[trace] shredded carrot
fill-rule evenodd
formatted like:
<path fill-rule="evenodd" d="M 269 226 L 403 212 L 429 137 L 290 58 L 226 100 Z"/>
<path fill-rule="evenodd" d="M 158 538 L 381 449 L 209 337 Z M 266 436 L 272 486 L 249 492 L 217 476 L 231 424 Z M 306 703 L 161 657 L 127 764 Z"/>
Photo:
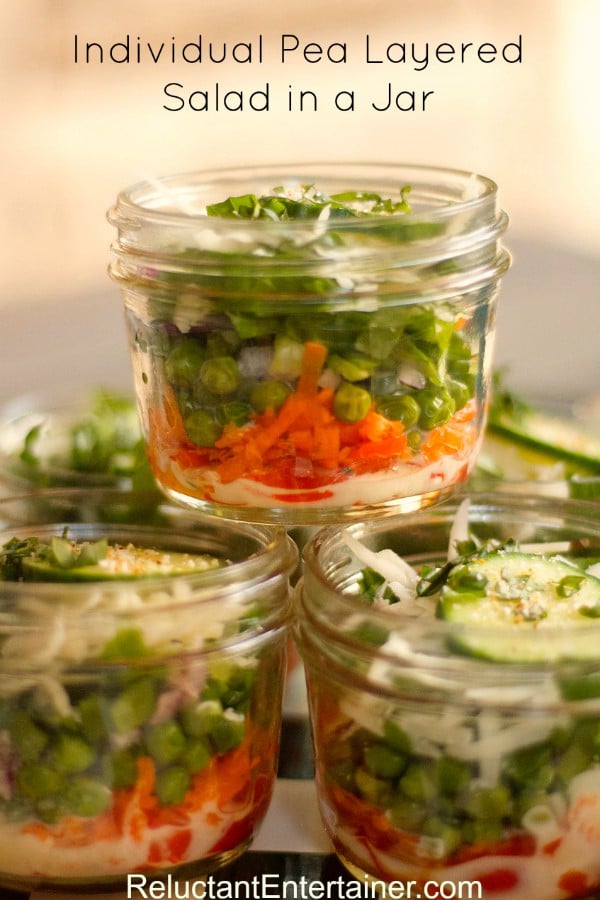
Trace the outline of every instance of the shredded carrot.
<path fill-rule="evenodd" d="M 402 859 L 408 862 L 423 863 L 423 853 L 419 834 L 403 831 L 393 827 L 383 811 L 357 796 L 346 791 L 337 784 L 333 784 L 328 791 L 332 806 L 346 827 L 350 827 L 361 842 L 382 851 L 400 855 Z"/>
<path fill-rule="evenodd" d="M 227 484 L 241 478 L 246 474 L 248 466 L 245 453 L 242 449 L 238 454 L 220 462 L 216 468 L 222 483 Z"/>
<path fill-rule="evenodd" d="M 290 441 L 294 448 L 297 454 L 310 454 L 313 443 L 313 438 L 312 431 L 307 428 L 303 429 L 297 429 L 289 432 L 289 437 Z"/>
<path fill-rule="evenodd" d="M 333 424 L 328 424 L 315 427 L 314 434 L 314 457 L 316 462 L 329 469 L 337 469 L 339 464 L 340 440 L 340 436 L 339 429 Z"/>
<path fill-rule="evenodd" d="M 334 392 L 333 388 L 321 388 L 315 398 L 316 402 L 322 406 L 326 407 L 329 412 L 331 409 L 334 396 Z M 332 417 L 330 413 L 329 418 Z"/>
<path fill-rule="evenodd" d="M 393 459 L 406 459 L 410 454 L 403 424 L 388 419 L 371 408 L 359 423 L 346 423 L 337 421 L 332 410 L 334 391 L 330 388 L 321 388 L 313 396 L 299 390 L 289 395 L 278 411 L 269 410 L 256 416 L 251 425 L 226 427 L 211 460 L 222 482 L 228 483 L 239 477 L 250 477 L 261 482 L 291 489 L 308 489 L 333 483 L 351 476 L 353 466 L 356 471 L 374 471 L 388 466 Z M 298 457 L 305 462 L 298 466 Z"/>
<path fill-rule="evenodd" d="M 182 809 L 169 806 L 164 807 L 158 806 L 154 809 L 148 811 L 148 824 L 150 828 L 155 828 L 167 825 L 181 827 L 188 824 L 190 820 L 189 814 Z"/>
<path fill-rule="evenodd" d="M 433 462 L 449 454 L 463 454 L 468 452 L 475 443 L 477 436 L 477 430 L 472 421 L 475 417 L 477 411 L 474 401 L 470 401 L 467 405 L 452 416 L 448 422 L 431 430 L 421 447 L 421 452 L 426 461 Z"/>
<path fill-rule="evenodd" d="M 191 451 L 196 454 L 195 460 L 188 461 L 188 465 L 199 465 L 198 452 L 188 440 L 183 421 L 174 392 L 169 385 L 165 385 L 161 403 L 149 410 L 149 425 L 147 445 L 147 456 L 151 468 L 164 486 L 179 490 L 181 486 L 171 472 L 170 461 L 177 454 L 180 462 L 185 467 L 186 463 L 185 454 Z"/>
<path fill-rule="evenodd" d="M 358 425 L 358 432 L 360 437 L 366 441 L 379 441 L 391 435 L 404 435 L 404 427 L 401 422 L 397 422 L 389 419 L 379 413 L 372 407 Z"/>
<path fill-rule="evenodd" d="M 55 829 L 53 829 L 49 826 L 41 822 L 36 821 L 25 824 L 21 829 L 23 833 L 33 836 L 42 841 L 54 839 Z"/>
<path fill-rule="evenodd" d="M 187 811 L 195 811 L 203 807 L 208 800 L 213 800 L 220 809 L 237 797 L 251 789 L 251 772 L 253 765 L 251 738 L 247 734 L 238 747 L 221 757 L 213 757 L 206 767 L 194 775 L 192 784 L 181 804 L 181 808 Z"/>
<path fill-rule="evenodd" d="M 141 841 L 148 823 L 149 814 L 153 812 L 159 804 L 154 792 L 156 776 L 154 763 L 150 757 L 143 756 L 138 758 L 137 763 L 138 778 L 123 812 L 123 830 L 129 833 L 137 842 Z"/>
<path fill-rule="evenodd" d="M 304 347 L 304 353 L 300 375 L 297 387 L 298 394 L 316 394 L 318 387 L 318 383 L 320 379 L 328 352 L 327 347 L 322 343 L 315 341 L 307 341 Z"/>
<path fill-rule="evenodd" d="M 333 411 L 334 391 L 331 387 L 319 388 L 319 382 L 327 356 L 327 348 L 318 341 L 309 341 L 305 345 L 301 371 L 296 390 L 290 393 L 278 409 L 270 407 L 263 412 L 253 414 L 252 421 L 239 425 L 228 423 L 213 447 L 199 447 L 189 442 L 173 390 L 166 387 L 160 408 L 151 412 L 149 457 L 153 469 L 163 486 L 179 491 L 182 487 L 178 470 L 189 470 L 198 480 L 204 471 L 214 471 L 223 485 L 244 478 L 297 493 L 309 502 L 313 491 L 327 487 L 358 474 L 387 469 L 397 461 L 410 459 L 417 454 L 425 464 L 435 462 L 448 455 L 468 457 L 477 437 L 477 428 L 473 421 L 477 412 L 475 401 L 471 401 L 445 424 L 431 430 L 417 452 L 410 448 L 403 423 L 386 418 L 372 406 L 360 421 L 350 423 L 338 421 Z"/>
<path fill-rule="evenodd" d="M 263 816 L 276 774 L 276 743 L 270 730 L 254 727 L 249 722 L 244 739 L 238 747 L 220 756 L 213 757 L 205 768 L 193 777 L 192 784 L 181 803 L 162 807 L 155 794 L 156 771 L 152 758 L 144 756 L 137 759 L 137 780 L 132 788 L 113 790 L 113 802 L 110 809 L 96 817 L 67 816 L 54 825 L 31 821 L 22 827 L 22 832 L 59 847 L 87 846 L 105 840 L 116 840 L 128 835 L 139 843 L 153 830 L 168 825 L 178 829 L 165 839 L 151 841 L 146 862 L 152 867 L 179 862 L 184 859 L 192 839 L 191 814 L 207 807 L 206 821 L 213 817 L 215 825 L 224 822 L 230 813 L 243 814 L 243 827 L 250 833 L 255 822 Z M 232 826 L 231 837 L 242 826 L 237 818 Z"/>
<path fill-rule="evenodd" d="M 389 437 L 361 444 L 351 451 L 347 456 L 347 460 L 364 460 L 379 457 L 387 463 L 393 458 L 404 458 L 407 447 L 407 439 L 405 435 L 395 437 Z"/>
<path fill-rule="evenodd" d="M 177 445 L 187 441 L 187 436 L 182 418 L 174 392 L 170 386 L 166 385 L 163 392 L 161 403 L 151 409 L 149 413 L 150 426 L 149 430 L 151 443 L 154 437 L 160 436 L 161 446 Z"/>
<path fill-rule="evenodd" d="M 288 432 L 292 426 L 296 428 L 301 428 L 310 423 L 311 419 L 310 413 L 311 407 L 311 402 L 310 398 L 298 392 L 294 394 L 290 394 L 283 403 L 277 416 L 273 423 L 256 436 L 255 441 L 256 449 L 260 455 L 264 454 L 267 450 Z"/>

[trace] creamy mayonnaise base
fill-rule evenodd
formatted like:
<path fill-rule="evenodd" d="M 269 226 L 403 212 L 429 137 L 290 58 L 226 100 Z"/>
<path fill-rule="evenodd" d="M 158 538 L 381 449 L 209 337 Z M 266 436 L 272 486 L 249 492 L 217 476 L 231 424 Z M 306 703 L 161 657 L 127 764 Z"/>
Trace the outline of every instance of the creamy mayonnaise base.
<path fill-rule="evenodd" d="M 99 840 L 87 845 L 60 846 L 49 836 L 45 838 L 23 831 L 23 823 L 0 823 L 0 873 L 15 879 L 100 879 L 124 877 L 129 873 L 154 868 L 173 868 L 169 847 L 171 841 L 183 830 L 190 835 L 190 841 L 183 858 L 176 860 L 177 864 L 191 863 L 210 856 L 212 849 L 235 823 L 245 818 L 250 813 L 250 806 L 224 815 L 216 806 L 207 804 L 200 813 L 192 814 L 184 827 L 169 825 L 152 828 L 147 827 L 135 838 L 127 833 L 116 839 Z"/>
<path fill-rule="evenodd" d="M 455 456 L 447 456 L 426 466 L 408 463 L 395 465 L 392 470 L 352 476 L 343 481 L 310 490 L 273 487 L 251 479 L 241 478 L 225 484 L 211 470 L 185 469 L 173 461 L 172 471 L 183 492 L 201 499 L 232 506 L 271 507 L 310 505 L 335 508 L 374 504 L 425 494 L 464 480 L 469 461 Z"/>
<path fill-rule="evenodd" d="M 495 900 L 552 900 L 580 896 L 580 892 L 573 893 L 560 886 L 561 878 L 575 872 L 579 881 L 582 876 L 587 878 L 585 889 L 591 891 L 600 884 L 600 843 L 582 846 L 576 835 L 566 837 L 562 846 L 554 855 L 539 853 L 534 856 L 491 855 L 453 866 L 423 868 L 398 862 L 394 857 L 372 848 L 368 851 L 352 833 L 339 827 L 336 831 L 336 843 L 342 856 L 370 873 L 371 877 L 391 881 L 438 884 L 455 885 L 458 892 L 461 885 L 473 884 L 471 896 L 493 896 Z M 481 884 L 481 895 L 475 893 L 477 883 Z M 506 888 L 499 886 L 505 880 Z M 373 873 L 374 863 L 378 872 Z"/>

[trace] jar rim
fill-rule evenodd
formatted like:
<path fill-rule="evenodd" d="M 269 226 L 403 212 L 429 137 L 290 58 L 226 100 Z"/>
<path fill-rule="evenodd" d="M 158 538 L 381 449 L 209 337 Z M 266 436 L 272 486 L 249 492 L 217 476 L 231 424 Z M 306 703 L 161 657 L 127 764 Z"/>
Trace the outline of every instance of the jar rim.
<path fill-rule="evenodd" d="M 256 548 L 248 557 L 232 561 L 226 566 L 212 570 L 171 575 L 159 575 L 141 579 L 114 578 L 104 581 L 72 582 L 28 582 L 0 581 L 0 603 L 3 596 L 15 598 L 35 590 L 41 596 L 61 595 L 68 602 L 89 589 L 102 588 L 108 591 L 127 589 L 160 595 L 169 584 L 183 583 L 192 591 L 201 590 L 201 594 L 190 601 L 191 605 L 234 594 L 242 587 L 255 588 L 280 575 L 287 579 L 297 564 L 297 548 L 283 526 L 257 524 L 249 522 L 216 520 L 209 515 L 190 511 L 175 505 L 151 492 L 112 489 L 52 488 L 16 493 L 0 498 L 0 543 L 16 534 L 36 533 L 58 534 L 67 525 L 75 537 L 96 534 L 133 539 L 137 533 L 148 547 L 153 536 L 158 547 L 162 538 L 174 552 L 180 542 L 183 552 L 210 553 L 208 549 L 201 550 L 202 541 L 212 532 L 218 539 L 225 528 L 238 537 L 254 542 Z M 101 508 L 114 512 L 126 505 L 132 509 L 145 510 L 150 503 L 159 511 L 179 516 L 186 525 L 175 530 L 167 524 L 142 524 L 138 521 L 128 525 L 115 519 L 110 522 L 97 517 L 91 522 L 84 517 L 79 522 L 71 516 L 52 516 L 43 520 L 7 518 L 6 511 L 12 506 L 38 504 L 54 505 L 57 512 L 63 504 L 73 508 L 79 503 L 91 506 L 95 512 Z M 171 596 L 161 604 L 152 604 L 136 613 L 152 615 L 174 607 L 180 609 L 189 602 L 174 603 Z M 131 616 L 131 609 L 105 611 L 115 619 Z"/>
<path fill-rule="evenodd" d="M 411 212 L 386 215 L 385 222 L 418 220 L 424 214 L 430 219 L 470 210 L 474 211 L 495 199 L 498 187 L 492 179 L 484 175 L 466 170 L 408 163 L 374 162 L 310 162 L 218 168 L 185 172 L 141 180 L 119 192 L 116 205 L 108 212 L 109 221 L 115 225 L 133 223 L 137 217 L 163 225 L 208 221 L 212 229 L 229 228 L 270 230 L 274 224 L 280 228 L 282 223 L 264 219 L 207 217 L 201 209 L 185 208 L 189 199 L 175 209 L 167 209 L 151 205 L 151 201 L 172 203 L 177 197 L 177 188 L 195 186 L 196 190 L 214 189 L 218 185 L 236 187 L 246 184 L 246 193 L 252 180 L 270 178 L 263 190 L 273 190 L 272 178 L 279 176 L 295 184 L 311 184 L 309 177 L 317 176 L 343 183 L 345 170 L 354 179 L 362 177 L 366 180 L 401 178 L 407 183 L 418 178 L 431 189 L 435 186 L 435 179 L 447 179 L 457 197 L 453 202 L 424 206 L 416 213 Z M 292 231 L 306 228 L 306 220 L 287 220 L 284 226 Z M 348 230 L 356 226 L 356 220 L 336 221 L 336 229 Z M 360 218 L 361 228 L 368 226 L 369 218 Z M 381 217 L 373 217 L 373 221 L 380 223 Z M 217 195 L 214 202 L 225 198 Z M 457 196 L 461 187 L 463 197 Z M 477 194 L 471 196 L 476 186 Z"/>
<path fill-rule="evenodd" d="M 385 302 L 401 304 L 450 300 L 496 283 L 509 269 L 511 258 L 498 241 L 508 226 L 507 213 L 498 207 L 497 186 L 490 178 L 466 170 L 396 163 L 334 163 L 330 162 L 215 169 L 146 180 L 121 191 L 107 218 L 119 233 L 111 246 L 112 260 L 109 266 L 110 277 L 125 288 L 155 294 L 163 300 L 166 292 L 194 309 L 198 297 L 212 291 L 218 304 L 223 290 L 244 293 L 247 278 L 265 280 L 264 302 L 311 302 L 311 290 L 302 279 L 308 275 L 316 286 L 329 278 L 334 286 L 327 294 L 327 302 L 340 306 L 368 303 L 369 285 L 385 283 Z M 220 203 L 229 196 L 271 193 L 278 182 L 312 185 L 328 194 L 353 189 L 386 197 L 410 185 L 410 211 L 349 216 L 320 216 L 313 218 L 252 218 L 201 214 L 196 202 Z M 314 290 L 313 302 L 324 303 L 322 290 Z M 172 285 L 185 284 L 185 291 L 176 291 Z"/>

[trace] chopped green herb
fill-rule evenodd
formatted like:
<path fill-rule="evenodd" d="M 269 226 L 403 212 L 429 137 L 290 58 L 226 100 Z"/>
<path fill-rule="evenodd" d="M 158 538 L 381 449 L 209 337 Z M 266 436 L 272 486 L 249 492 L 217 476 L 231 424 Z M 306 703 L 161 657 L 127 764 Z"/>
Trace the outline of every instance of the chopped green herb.
<path fill-rule="evenodd" d="M 21 579 L 22 575 L 22 564 L 24 559 L 29 559 L 38 557 L 44 553 L 46 549 L 35 536 L 22 539 L 15 537 L 4 544 L 0 549 L 0 580 L 7 581 L 17 581 Z"/>
<path fill-rule="evenodd" d="M 228 198 L 223 201 L 208 205 L 206 210 L 207 215 L 224 218 L 269 219 L 276 221 L 299 219 L 315 219 L 328 212 L 331 217 L 358 217 L 407 213 L 411 212 L 407 197 L 411 187 L 405 186 L 400 189 L 400 199 L 384 198 L 377 193 L 365 191 L 343 191 L 329 196 L 316 190 L 311 186 L 303 186 L 300 198 L 293 198 L 285 195 L 282 188 L 275 188 L 272 193 L 259 198 L 254 194 L 247 194 Z"/>

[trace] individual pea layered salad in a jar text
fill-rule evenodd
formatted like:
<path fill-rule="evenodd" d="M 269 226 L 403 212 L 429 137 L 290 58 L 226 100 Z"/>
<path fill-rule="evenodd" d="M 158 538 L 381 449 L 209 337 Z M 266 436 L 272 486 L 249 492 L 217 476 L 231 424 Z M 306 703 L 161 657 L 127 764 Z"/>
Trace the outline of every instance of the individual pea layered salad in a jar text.
<path fill-rule="evenodd" d="M 205 533 L 200 541 L 137 526 L 104 526 L 105 531 L 75 524 L 66 531 L 41 525 L 37 530 L 20 528 L 0 546 L 0 884 L 28 889 L 37 884 L 60 886 L 121 885 L 129 872 L 208 872 L 235 857 L 249 845 L 268 808 L 276 772 L 289 617 L 288 577 L 297 557 L 284 534 Z M 234 556 L 245 546 L 248 559 Z"/>
<path fill-rule="evenodd" d="M 432 503 L 466 478 L 473 466 L 484 422 L 497 285 L 509 261 L 497 243 L 507 221 L 496 205 L 495 184 L 479 176 L 407 167 L 306 167 L 300 172 L 256 170 L 167 179 L 122 193 L 110 219 L 120 229 L 111 274 L 120 284 L 126 310 L 136 388 L 151 467 L 160 486 L 174 499 L 230 517 L 297 524 L 364 517 Z"/>
<path fill-rule="evenodd" d="M 600 887 L 600 539 L 597 515 L 572 501 L 474 494 L 470 503 L 448 503 L 382 526 L 320 532 L 305 551 L 304 585 L 299 589 L 297 635 L 306 666 L 320 812 L 338 855 L 353 874 L 390 882 L 407 881 L 422 890 L 425 884 L 466 885 L 498 900 L 552 900 L 589 896 Z M 440 553 L 443 538 L 449 538 L 447 555 Z"/>

